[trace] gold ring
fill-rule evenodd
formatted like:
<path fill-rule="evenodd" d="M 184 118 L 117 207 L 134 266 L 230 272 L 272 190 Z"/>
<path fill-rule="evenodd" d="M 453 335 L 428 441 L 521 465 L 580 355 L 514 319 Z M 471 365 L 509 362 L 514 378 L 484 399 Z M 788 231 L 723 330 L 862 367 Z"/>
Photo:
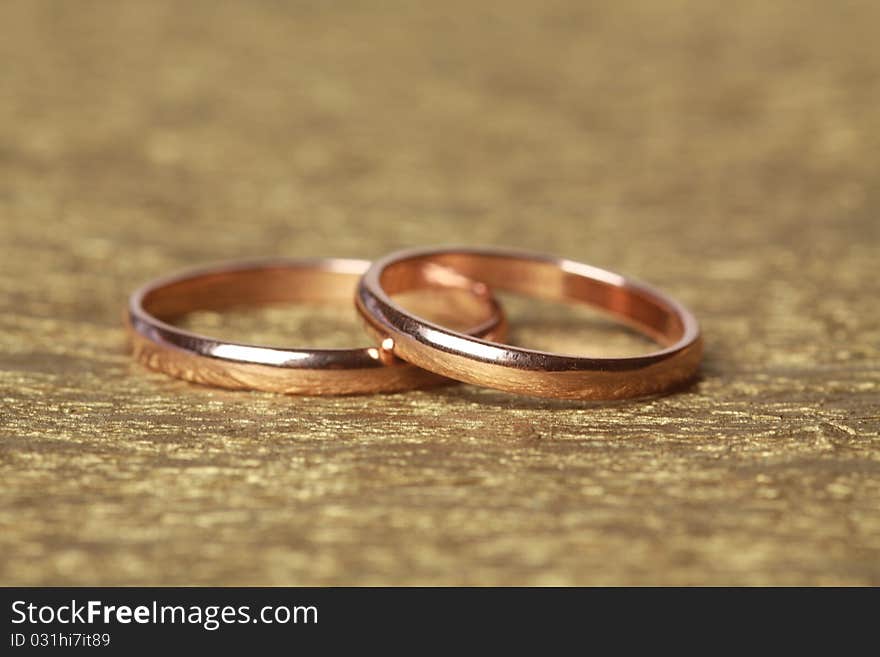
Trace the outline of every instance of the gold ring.
<path fill-rule="evenodd" d="M 456 380 L 527 395 L 575 399 L 621 399 L 662 392 L 690 380 L 697 371 L 702 355 L 702 339 L 697 321 L 687 309 L 663 293 L 615 273 L 573 261 L 529 252 L 467 248 L 428 248 L 393 253 L 372 264 L 358 285 L 357 306 L 371 331 L 387 350 L 422 368 Z M 429 265 L 440 265 L 489 287 L 561 302 L 581 302 L 605 311 L 659 343 L 662 349 L 642 356 L 618 358 L 596 358 L 531 350 L 503 344 L 491 336 L 475 337 L 436 324 L 412 314 L 393 301 L 390 296 L 409 289 L 419 278 L 419 272 Z"/>
<path fill-rule="evenodd" d="M 227 263 L 189 271 L 151 282 L 135 292 L 130 298 L 127 316 L 135 357 L 148 367 L 188 381 L 234 389 L 250 389 L 294 394 L 333 395 L 397 391 L 448 383 L 447 379 L 399 360 L 380 348 L 328 349 L 275 348 L 221 340 L 187 331 L 170 323 L 176 317 L 198 310 L 221 310 L 241 305 L 263 305 L 284 302 L 332 302 L 351 303 L 357 281 L 369 265 L 368 261 L 347 259 L 304 259 Z M 467 332 L 486 338 L 502 338 L 507 325 L 499 304 L 483 287 L 439 266 L 429 266 L 414 275 L 415 287 L 440 287 L 465 289 L 476 294 L 482 316 L 474 318 L 475 325 Z"/>

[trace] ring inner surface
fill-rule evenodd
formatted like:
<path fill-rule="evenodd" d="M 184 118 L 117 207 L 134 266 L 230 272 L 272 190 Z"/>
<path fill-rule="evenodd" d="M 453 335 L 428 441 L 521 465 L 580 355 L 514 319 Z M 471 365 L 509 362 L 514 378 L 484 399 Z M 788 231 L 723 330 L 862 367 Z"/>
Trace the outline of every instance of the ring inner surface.
<path fill-rule="evenodd" d="M 432 264 L 447 267 L 472 280 L 481 282 L 491 288 L 563 303 L 581 303 L 610 314 L 617 320 L 636 329 L 665 347 L 673 345 L 684 337 L 685 329 L 682 319 L 674 306 L 645 288 L 627 282 L 620 276 L 568 261 L 548 261 L 499 255 L 450 252 L 413 257 L 389 263 L 380 273 L 379 284 L 389 296 L 409 290 L 415 284 L 424 280 L 424 271 Z"/>
<path fill-rule="evenodd" d="M 354 272 L 309 268 L 295 268 L 286 266 L 211 272 L 175 281 L 148 291 L 143 297 L 142 304 L 145 311 L 163 321 L 172 321 L 186 314 L 199 311 L 222 311 L 245 306 L 262 306 L 285 303 L 325 303 L 340 304 L 350 302 L 359 274 Z"/>

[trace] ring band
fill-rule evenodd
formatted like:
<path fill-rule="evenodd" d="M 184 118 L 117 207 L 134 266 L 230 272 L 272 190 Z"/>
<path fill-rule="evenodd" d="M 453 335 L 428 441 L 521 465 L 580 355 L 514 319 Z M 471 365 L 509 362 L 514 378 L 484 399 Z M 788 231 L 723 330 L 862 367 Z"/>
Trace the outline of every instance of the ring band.
<path fill-rule="evenodd" d="M 351 302 L 357 281 L 369 265 L 369 261 L 346 259 L 309 259 L 305 260 L 277 260 L 222 264 L 190 271 L 154 281 L 137 290 L 130 298 L 127 316 L 135 357 L 148 367 L 188 381 L 233 389 L 246 389 L 309 395 L 353 394 L 397 391 L 445 383 L 449 380 L 406 363 L 379 348 L 334 349 L 282 349 L 221 340 L 193 333 L 168 323 L 173 318 L 198 310 L 221 310 L 243 305 L 253 306 L 285 302 Z M 499 338 L 505 334 L 506 322 L 499 304 L 484 288 L 450 271 L 436 266 L 426 268 L 416 274 L 416 287 L 436 286 L 466 289 L 478 296 L 480 310 L 486 316 L 478 318 L 468 333 L 489 338 Z"/>
<path fill-rule="evenodd" d="M 663 293 L 614 273 L 572 261 L 528 252 L 465 248 L 439 248 L 396 252 L 372 264 L 362 279 L 357 292 L 357 306 L 375 337 L 385 340 L 383 346 L 410 363 L 450 378 L 510 392 L 542 397 L 577 399 L 621 399 L 662 392 L 688 381 L 697 371 L 702 355 L 702 339 L 697 321 L 687 309 Z M 493 288 L 561 302 L 580 302 L 610 312 L 614 317 L 658 342 L 664 348 L 642 356 L 615 358 L 592 358 L 530 350 L 495 342 L 493 338 L 475 338 L 438 325 L 411 314 L 389 297 L 410 287 L 417 272 L 429 264 L 441 265 Z"/>

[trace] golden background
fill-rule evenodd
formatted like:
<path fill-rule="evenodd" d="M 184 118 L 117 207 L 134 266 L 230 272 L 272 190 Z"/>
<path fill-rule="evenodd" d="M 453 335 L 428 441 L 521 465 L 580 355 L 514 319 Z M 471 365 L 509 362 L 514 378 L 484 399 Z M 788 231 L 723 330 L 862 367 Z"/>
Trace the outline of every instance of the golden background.
<path fill-rule="evenodd" d="M 880 64 L 876 2 L 368 2 L 20 2 L 0 3 L 0 290 L 0 584 L 477 584 L 880 584 Z M 708 350 L 700 382 L 678 394 L 630 402 L 576 403 L 530 399 L 471 387 L 358 398 L 301 398 L 218 391 L 172 380 L 131 363 L 120 322 L 127 293 L 154 276 L 208 261 L 263 255 L 376 257 L 397 247 L 437 243 L 496 244 L 546 251 L 621 271 L 659 286 L 691 307 L 703 324 Z M 357 321 L 277 310 L 191 319 L 195 324 L 295 344 L 325 333 L 324 341 L 357 344 Z M 520 342 L 584 340 L 596 349 L 631 349 L 637 340 L 600 323 L 521 302 L 510 308 Z"/>

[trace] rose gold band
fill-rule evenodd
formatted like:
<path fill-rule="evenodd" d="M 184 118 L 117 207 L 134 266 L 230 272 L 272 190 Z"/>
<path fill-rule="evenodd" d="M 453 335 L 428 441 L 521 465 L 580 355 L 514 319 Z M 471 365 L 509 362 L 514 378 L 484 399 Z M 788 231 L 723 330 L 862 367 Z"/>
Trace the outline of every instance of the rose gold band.
<path fill-rule="evenodd" d="M 370 266 L 368 261 L 344 259 L 310 259 L 306 260 L 279 260 L 224 264 L 191 271 L 155 281 L 136 291 L 130 298 L 127 318 L 136 358 L 149 367 L 185 380 L 227 388 L 260 390 L 296 394 L 323 395 L 397 391 L 449 382 L 445 378 L 403 362 L 378 348 L 332 349 L 281 349 L 219 340 L 189 332 L 167 322 L 175 317 L 197 310 L 221 310 L 241 305 L 253 306 L 284 302 L 329 302 L 350 303 L 359 277 Z M 469 332 L 480 336 L 501 338 L 505 332 L 505 320 L 497 301 L 479 285 L 474 291 L 480 298 L 479 306 L 484 315 L 474 319 L 475 326 Z M 473 283 L 435 265 L 414 274 L 414 287 L 429 286 L 469 288 Z"/>
<path fill-rule="evenodd" d="M 619 399 L 661 392 L 686 382 L 696 373 L 702 356 L 702 340 L 697 322 L 688 310 L 659 291 L 607 271 L 576 262 L 528 252 L 450 247 L 438 249 L 419 249 L 392 254 L 372 264 L 359 283 L 356 303 L 370 330 L 392 353 L 418 366 L 449 378 L 512 392 L 534 396 L 577 399 Z M 446 267 L 489 287 L 562 302 L 580 302 L 609 312 L 617 319 L 657 341 L 664 348 L 644 356 L 617 358 L 592 358 L 530 350 L 494 342 L 492 337 L 480 339 L 446 328 L 408 313 L 389 296 L 407 290 L 418 277 L 418 272 L 430 264 Z"/>

